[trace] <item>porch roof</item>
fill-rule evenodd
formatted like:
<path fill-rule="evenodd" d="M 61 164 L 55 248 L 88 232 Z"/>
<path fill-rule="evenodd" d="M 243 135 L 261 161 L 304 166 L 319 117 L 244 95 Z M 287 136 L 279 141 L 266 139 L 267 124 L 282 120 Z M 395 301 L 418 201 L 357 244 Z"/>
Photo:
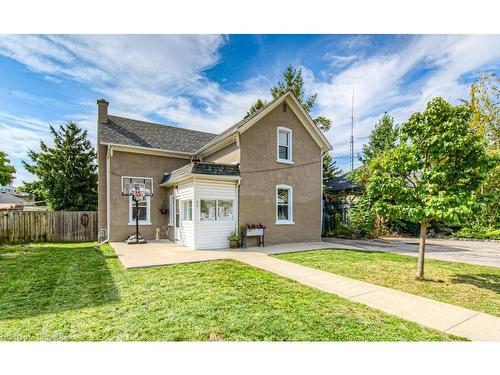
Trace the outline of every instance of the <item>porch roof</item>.
<path fill-rule="evenodd" d="M 160 185 L 168 185 L 188 177 L 191 176 L 208 176 L 227 177 L 231 179 L 238 179 L 240 175 L 239 165 L 235 164 L 225 164 L 209 162 L 193 162 L 176 170 L 169 172 L 165 172 Z"/>

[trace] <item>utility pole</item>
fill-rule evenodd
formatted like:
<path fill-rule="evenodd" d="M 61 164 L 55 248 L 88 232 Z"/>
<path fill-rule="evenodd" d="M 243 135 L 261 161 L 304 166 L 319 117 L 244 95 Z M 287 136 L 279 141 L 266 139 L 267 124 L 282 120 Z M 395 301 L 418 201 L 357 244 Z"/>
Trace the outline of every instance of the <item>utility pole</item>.
<path fill-rule="evenodd" d="M 352 101 L 351 120 L 351 128 L 350 147 L 350 155 L 351 173 L 354 169 L 354 138 L 353 134 L 354 130 L 354 86 L 353 88 L 352 97 Z"/>

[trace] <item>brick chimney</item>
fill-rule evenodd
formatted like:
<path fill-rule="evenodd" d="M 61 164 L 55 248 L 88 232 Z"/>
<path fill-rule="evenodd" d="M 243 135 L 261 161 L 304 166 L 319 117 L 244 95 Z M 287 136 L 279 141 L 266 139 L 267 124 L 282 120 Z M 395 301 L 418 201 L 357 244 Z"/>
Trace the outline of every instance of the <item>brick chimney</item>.
<path fill-rule="evenodd" d="M 98 124 L 106 124 L 108 121 L 108 108 L 109 104 L 106 100 L 102 99 L 98 99 L 100 100 L 97 100 L 98 112 Z"/>

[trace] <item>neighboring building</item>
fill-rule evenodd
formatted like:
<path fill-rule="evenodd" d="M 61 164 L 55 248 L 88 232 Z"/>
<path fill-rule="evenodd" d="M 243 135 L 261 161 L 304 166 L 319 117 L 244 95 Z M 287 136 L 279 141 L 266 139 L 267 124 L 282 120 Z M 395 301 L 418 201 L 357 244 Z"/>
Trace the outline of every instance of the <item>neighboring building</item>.
<path fill-rule="evenodd" d="M 24 209 L 24 207 L 29 206 L 34 204 L 33 200 L 28 193 L 17 191 L 14 187 L 8 186 L 10 187 L 5 187 L 1 186 L 0 189 L 0 210 L 17 209 Z"/>
<path fill-rule="evenodd" d="M 348 178 L 350 173 L 346 173 L 338 177 L 327 181 L 325 195 L 327 198 L 326 202 L 324 203 L 325 211 L 330 212 L 331 208 L 335 210 L 339 213 L 341 223 L 345 225 L 350 224 L 349 214 L 351 210 L 356 202 L 357 198 L 363 191 L 363 186 L 354 182 Z"/>
<path fill-rule="evenodd" d="M 265 244 L 311 241 L 319 241 L 321 237 L 322 197 L 322 155 L 331 149 L 331 145 L 292 93 L 288 92 L 218 135 L 108 115 L 108 101 L 98 100 L 99 228 L 106 228 L 109 241 L 122 241 L 134 232 L 136 210 L 131 198 L 122 196 L 122 183 L 131 177 L 151 182 L 153 195 L 142 202 L 139 209 L 140 231 L 145 239 L 154 239 L 159 232 L 166 233 L 166 237 L 180 244 L 195 249 L 223 248 L 228 246 L 228 233 L 247 223 L 263 223 L 266 227 Z"/>

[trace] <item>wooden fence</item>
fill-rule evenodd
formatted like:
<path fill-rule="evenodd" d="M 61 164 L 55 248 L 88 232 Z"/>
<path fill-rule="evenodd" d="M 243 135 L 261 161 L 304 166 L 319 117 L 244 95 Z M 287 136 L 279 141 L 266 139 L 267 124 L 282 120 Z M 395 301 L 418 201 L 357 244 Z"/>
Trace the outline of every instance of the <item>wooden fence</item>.
<path fill-rule="evenodd" d="M 98 232 L 97 217 L 97 211 L 51 211 L 39 212 L 17 211 L 0 211 L 0 243 L 45 242 L 77 242 L 96 241 Z"/>

